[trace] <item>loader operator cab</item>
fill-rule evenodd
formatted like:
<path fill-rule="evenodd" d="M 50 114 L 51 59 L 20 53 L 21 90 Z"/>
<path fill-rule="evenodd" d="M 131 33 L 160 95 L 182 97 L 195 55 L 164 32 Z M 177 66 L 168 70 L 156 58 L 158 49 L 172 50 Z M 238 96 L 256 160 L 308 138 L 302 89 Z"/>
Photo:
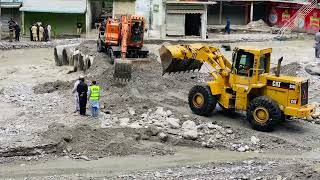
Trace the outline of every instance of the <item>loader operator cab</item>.
<path fill-rule="evenodd" d="M 248 52 L 246 52 L 243 50 L 239 50 L 235 52 L 234 51 L 233 58 L 233 68 L 236 74 L 243 76 L 247 76 L 251 77 L 253 72 L 254 56 L 254 55 Z"/>
<path fill-rule="evenodd" d="M 262 54 L 260 54 L 260 57 L 259 62 L 257 62 L 256 61 L 256 65 L 258 63 L 258 66 L 256 67 L 253 66 L 255 65 L 255 55 L 252 53 L 244 51 L 246 50 L 240 49 L 233 52 L 233 66 L 232 68 L 234 73 L 238 75 L 243 76 L 252 77 L 254 70 L 257 70 L 259 75 L 265 73 L 269 73 L 270 63 L 270 53 Z"/>

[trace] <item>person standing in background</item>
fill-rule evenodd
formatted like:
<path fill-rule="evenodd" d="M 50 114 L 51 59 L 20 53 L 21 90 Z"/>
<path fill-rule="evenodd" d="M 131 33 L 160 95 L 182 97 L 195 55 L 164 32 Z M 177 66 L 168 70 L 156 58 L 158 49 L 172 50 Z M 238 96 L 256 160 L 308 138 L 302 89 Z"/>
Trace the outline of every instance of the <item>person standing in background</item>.
<path fill-rule="evenodd" d="M 52 40 L 51 39 L 51 25 L 49 24 L 47 25 L 48 37 L 48 41 Z"/>
<path fill-rule="evenodd" d="M 82 24 L 83 23 L 79 22 L 77 24 L 77 35 L 81 35 L 82 31 Z"/>
<path fill-rule="evenodd" d="M 231 30 L 231 26 L 230 28 L 231 25 L 231 21 L 229 17 L 227 17 L 227 20 L 225 28 L 225 33 L 226 33 L 230 34 Z"/>
<path fill-rule="evenodd" d="M 33 41 L 32 26 L 29 27 L 30 35 L 30 41 Z"/>
<path fill-rule="evenodd" d="M 77 87 L 78 97 L 79 95 L 79 101 L 80 115 L 81 115 L 85 116 L 86 114 L 87 95 L 88 90 L 88 86 L 85 82 L 85 80 L 83 76 L 81 79 L 80 77 L 80 82 Z"/>
<path fill-rule="evenodd" d="M 315 57 L 318 58 L 320 57 L 320 29 L 315 35 L 315 44 L 314 49 L 315 47 Z"/>
<path fill-rule="evenodd" d="M 43 41 L 44 33 L 44 29 L 41 24 L 39 27 L 39 41 Z"/>
<path fill-rule="evenodd" d="M 15 41 L 20 41 L 20 32 L 21 30 L 19 25 L 18 24 L 17 22 L 14 27 L 15 33 Z"/>
<path fill-rule="evenodd" d="M 15 23 L 15 22 L 11 17 L 9 21 L 8 20 L 9 32 L 9 42 L 12 42 L 13 38 L 14 29 Z"/>
<path fill-rule="evenodd" d="M 38 29 L 36 25 L 37 24 L 33 24 L 33 26 L 31 28 L 32 33 L 33 41 L 38 41 L 38 38 L 37 33 Z"/>
<path fill-rule="evenodd" d="M 44 28 L 44 41 L 47 42 L 48 40 L 48 34 L 47 25 L 45 25 Z"/>
<path fill-rule="evenodd" d="M 77 91 L 77 88 L 80 83 L 80 80 L 85 78 L 83 77 L 85 76 L 80 75 L 82 76 L 79 76 L 78 81 L 77 79 L 74 85 L 74 89 L 73 87 L 72 94 L 74 95 L 75 103 L 75 109 L 74 113 L 75 113 L 80 111 L 79 100 L 79 95 Z"/>

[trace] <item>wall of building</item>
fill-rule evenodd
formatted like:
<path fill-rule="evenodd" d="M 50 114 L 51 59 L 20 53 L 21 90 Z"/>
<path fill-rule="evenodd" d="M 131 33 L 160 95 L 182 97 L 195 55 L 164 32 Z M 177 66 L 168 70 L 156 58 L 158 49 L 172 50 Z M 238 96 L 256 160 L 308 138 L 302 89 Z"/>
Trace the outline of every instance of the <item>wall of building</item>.
<path fill-rule="evenodd" d="M 1 15 L 0 20 L 4 27 L 6 27 L 7 23 L 10 19 L 11 18 L 15 19 L 13 20 L 15 21 L 19 23 L 17 24 L 21 24 L 21 14 L 18 8 L 1 8 Z"/>
<path fill-rule="evenodd" d="M 278 3 L 272 3 L 269 8 L 270 9 L 268 19 L 268 23 L 269 21 L 270 25 L 277 26 L 281 26 L 285 24 L 297 11 L 297 10 L 302 6 L 298 4 Z M 312 11 L 304 18 L 299 19 L 299 24 L 297 23 L 296 25 L 297 29 L 304 31 L 308 31 L 315 32 L 319 31 L 320 27 L 320 9 L 315 9 Z"/>
<path fill-rule="evenodd" d="M 268 16 L 268 5 L 269 3 L 264 2 L 260 2 L 258 3 L 254 3 L 253 8 L 254 6 L 253 11 L 253 21 L 257 21 L 261 19 L 265 21 L 266 22 L 267 22 Z"/>
<path fill-rule="evenodd" d="M 246 24 L 246 15 L 245 5 L 244 7 L 242 2 L 242 4 L 236 4 L 229 2 L 223 2 L 222 11 L 222 24 L 226 24 L 226 20 L 229 16 L 231 20 L 231 24 L 239 25 L 243 25 Z M 217 2 L 217 4 L 208 6 L 208 25 L 218 25 L 219 23 L 220 3 L 221 2 Z"/>
<path fill-rule="evenodd" d="M 44 24 L 50 24 L 52 27 L 52 33 L 54 36 L 57 35 L 74 35 L 76 34 L 77 22 L 81 22 L 83 25 L 83 30 L 81 31 L 85 32 L 85 14 L 68 14 L 48 13 L 41 13 L 25 12 L 25 31 L 28 35 L 30 26 L 35 22 L 41 22 Z"/>
<path fill-rule="evenodd" d="M 119 0 L 115 0 L 113 3 L 113 15 L 118 18 L 122 17 L 120 16 L 123 15 L 134 15 L 135 13 L 135 2 L 134 0 L 130 1 Z"/>

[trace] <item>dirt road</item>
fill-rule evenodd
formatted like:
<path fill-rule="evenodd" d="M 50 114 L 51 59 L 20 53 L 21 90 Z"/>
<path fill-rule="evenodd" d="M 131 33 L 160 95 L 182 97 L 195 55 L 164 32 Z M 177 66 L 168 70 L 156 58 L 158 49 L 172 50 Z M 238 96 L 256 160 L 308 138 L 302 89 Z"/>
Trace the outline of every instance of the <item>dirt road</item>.
<path fill-rule="evenodd" d="M 319 125 L 301 120 L 287 121 L 270 133 L 257 132 L 251 129 L 241 113 L 226 114 L 220 108 L 208 118 L 193 115 L 187 106 L 187 93 L 194 84 L 203 82 L 204 75 L 199 73 L 168 75 L 162 76 L 160 64 L 154 61 L 146 65 L 134 67 L 133 81 L 125 85 L 112 81 L 112 66 L 105 62 L 105 56 L 101 54 L 96 57 L 96 62 L 86 74 L 88 79 L 96 78 L 103 88 L 102 111 L 110 110 L 111 114 L 100 113 L 100 120 L 94 120 L 89 117 L 81 117 L 73 113 L 74 108 L 71 91 L 72 84 L 80 73 L 67 74 L 69 68 L 54 66 L 53 49 L 30 49 L 26 50 L 0 51 L 0 112 L 0 178 L 61 179 L 95 178 L 150 179 L 195 179 L 237 179 L 255 178 L 270 179 L 281 178 L 304 179 L 308 177 L 319 180 L 319 174 L 313 170 L 319 170 L 319 156 L 320 138 Z M 289 41 L 285 42 L 239 43 L 230 46 L 244 45 L 249 46 L 270 46 L 275 48 L 273 54 L 273 63 L 283 55 L 285 65 L 296 61 L 303 63 L 316 61 L 313 57 L 312 41 Z M 196 140 L 184 139 L 181 125 L 189 121 L 194 121 L 199 135 Z M 164 123 L 168 118 L 179 119 L 179 127 L 174 128 Z M 160 45 L 148 45 L 155 55 Z M 25 156 L 17 156 L 22 150 L 29 151 Z M 121 151 L 120 157 L 115 157 L 116 151 Z M 149 129 L 154 126 L 158 128 L 157 132 Z M 315 91 L 318 86 L 314 85 L 311 90 Z M 226 52 L 227 57 L 231 57 L 231 52 Z M 48 147 L 54 147 L 55 151 L 49 150 Z M 42 87 L 43 91 L 34 91 Z M 61 123 L 53 126 L 52 123 Z M 124 129 L 114 129 L 124 127 Z"/>

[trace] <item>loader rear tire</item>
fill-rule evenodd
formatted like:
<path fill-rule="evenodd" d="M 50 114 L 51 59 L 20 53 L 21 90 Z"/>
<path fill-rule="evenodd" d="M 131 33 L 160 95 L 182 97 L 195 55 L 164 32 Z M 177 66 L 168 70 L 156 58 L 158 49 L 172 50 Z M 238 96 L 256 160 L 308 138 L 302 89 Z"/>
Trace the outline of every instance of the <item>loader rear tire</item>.
<path fill-rule="evenodd" d="M 191 108 L 192 112 L 198 115 L 203 116 L 209 116 L 215 108 L 217 103 L 217 97 L 213 95 L 212 95 L 211 91 L 209 87 L 205 86 L 196 85 L 190 90 L 188 99 L 190 108 Z"/>
<path fill-rule="evenodd" d="M 277 103 L 273 100 L 268 97 L 264 96 L 254 98 L 250 103 L 247 112 L 247 119 L 250 123 L 253 129 L 260 131 L 264 131 L 267 132 L 272 131 L 274 127 L 281 118 L 281 111 Z"/>

